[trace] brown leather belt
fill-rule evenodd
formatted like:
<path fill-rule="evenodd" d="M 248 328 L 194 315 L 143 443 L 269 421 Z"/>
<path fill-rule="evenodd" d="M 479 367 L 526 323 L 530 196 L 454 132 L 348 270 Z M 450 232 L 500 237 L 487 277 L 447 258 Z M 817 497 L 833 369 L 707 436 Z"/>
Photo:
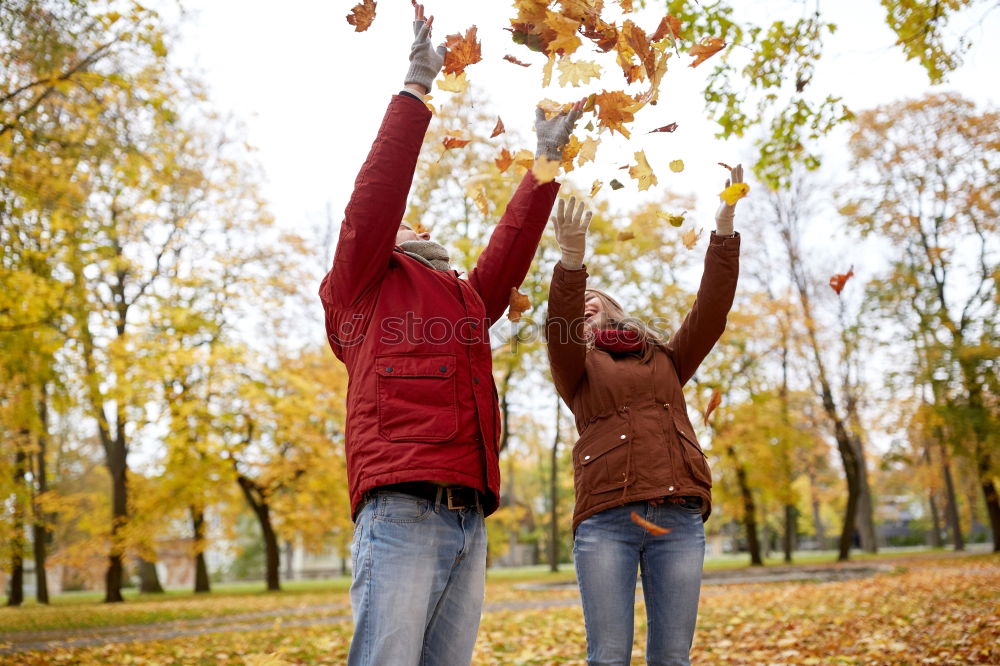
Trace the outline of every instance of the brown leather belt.
<path fill-rule="evenodd" d="M 472 488 L 461 486 L 444 487 L 428 482 L 408 482 L 376 487 L 372 492 L 382 491 L 382 490 L 405 493 L 436 503 L 446 505 L 448 509 L 455 510 L 470 508 L 477 508 L 481 506 L 480 493 Z"/>

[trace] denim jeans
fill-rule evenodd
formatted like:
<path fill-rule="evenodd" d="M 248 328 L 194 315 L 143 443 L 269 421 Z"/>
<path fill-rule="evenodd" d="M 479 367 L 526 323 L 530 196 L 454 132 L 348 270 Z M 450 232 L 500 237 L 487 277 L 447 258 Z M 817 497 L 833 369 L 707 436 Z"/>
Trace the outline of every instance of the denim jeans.
<path fill-rule="evenodd" d="M 587 642 L 587 663 L 592 666 L 629 665 L 632 649 L 637 571 L 641 571 L 643 592 L 647 615 L 646 660 L 649 665 L 687 666 L 696 622 L 705 549 L 705 540 L 700 499 L 694 498 L 681 503 L 666 501 L 662 503 L 638 502 L 605 510 L 586 519 L 578 526 L 574 541 L 574 557 L 584 612 Z M 630 515 L 633 511 L 644 518 L 672 531 L 666 535 L 656 537 L 632 521 Z"/>
<path fill-rule="evenodd" d="M 399 492 L 377 491 L 364 505 L 357 517 L 352 545 L 353 575 L 351 598 L 355 632 L 351 643 L 348 662 L 349 666 L 430 666 L 469 665 L 479 626 L 485 585 L 486 537 L 483 513 L 479 508 L 449 510 L 447 506 Z"/>

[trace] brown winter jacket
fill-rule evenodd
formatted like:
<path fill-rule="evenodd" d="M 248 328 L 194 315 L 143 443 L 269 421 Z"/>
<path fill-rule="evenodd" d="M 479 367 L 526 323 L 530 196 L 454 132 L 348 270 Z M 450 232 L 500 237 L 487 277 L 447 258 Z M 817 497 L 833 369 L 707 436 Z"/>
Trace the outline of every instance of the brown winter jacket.
<path fill-rule="evenodd" d="M 584 303 L 587 275 L 586 269 L 568 270 L 556 263 L 550 290 L 546 333 L 552 373 L 558 393 L 573 412 L 580 437 L 572 449 L 576 497 L 572 530 L 587 518 L 603 510 L 631 502 L 671 496 L 699 496 L 704 500 L 704 520 L 711 512 L 711 473 L 687 413 L 682 389 L 724 331 L 734 297 L 739 268 L 740 237 L 722 238 L 712 233 L 701 283 L 694 305 L 663 351 L 659 348 L 648 363 L 642 363 L 637 354 L 610 354 L 599 349 L 588 350 L 585 340 Z"/>

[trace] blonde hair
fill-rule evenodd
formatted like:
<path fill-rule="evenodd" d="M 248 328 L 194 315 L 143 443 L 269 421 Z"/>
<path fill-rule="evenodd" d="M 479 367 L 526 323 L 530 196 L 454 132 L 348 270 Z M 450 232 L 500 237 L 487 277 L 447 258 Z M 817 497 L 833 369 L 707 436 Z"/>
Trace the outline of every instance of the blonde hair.
<path fill-rule="evenodd" d="M 597 289 L 587 288 L 584 294 L 594 294 L 602 304 L 602 311 L 594 317 L 594 321 L 590 324 L 591 330 L 598 328 L 609 328 L 636 331 L 643 343 L 642 360 L 644 364 L 652 359 L 654 351 L 658 347 L 666 350 L 666 344 L 655 330 L 637 318 L 629 316 L 619 302 L 605 292 Z M 594 349 L 594 335 L 588 335 L 588 349 Z"/>

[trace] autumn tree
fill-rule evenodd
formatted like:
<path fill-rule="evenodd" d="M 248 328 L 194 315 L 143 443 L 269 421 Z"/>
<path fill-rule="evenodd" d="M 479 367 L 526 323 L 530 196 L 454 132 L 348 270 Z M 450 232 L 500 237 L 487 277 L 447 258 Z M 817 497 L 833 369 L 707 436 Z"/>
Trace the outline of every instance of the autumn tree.
<path fill-rule="evenodd" d="M 947 438 L 949 451 L 973 461 L 994 536 L 994 549 L 1000 548 L 1000 501 L 997 494 L 997 451 L 1000 416 L 996 401 L 998 338 L 998 279 L 1000 275 L 1000 245 L 997 240 L 999 190 L 995 175 L 1000 165 L 1000 116 L 995 109 L 978 110 L 973 102 L 953 94 L 937 94 L 901 101 L 861 113 L 850 143 L 854 165 L 860 181 L 842 210 L 851 226 L 866 235 L 885 240 L 890 267 L 880 278 L 878 293 L 881 313 L 896 325 L 895 332 L 915 352 L 913 382 L 926 387 L 943 425 L 937 432 Z"/>

